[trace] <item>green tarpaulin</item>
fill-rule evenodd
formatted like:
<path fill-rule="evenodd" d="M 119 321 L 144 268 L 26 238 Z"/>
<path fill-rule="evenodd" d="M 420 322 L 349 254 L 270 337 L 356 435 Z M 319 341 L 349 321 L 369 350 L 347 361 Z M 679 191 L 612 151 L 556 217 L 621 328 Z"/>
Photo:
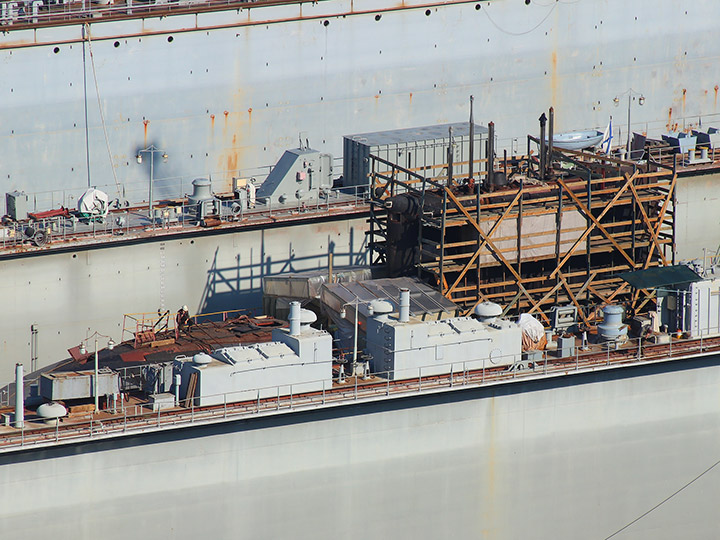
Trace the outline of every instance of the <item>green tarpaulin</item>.
<path fill-rule="evenodd" d="M 624 280 L 636 289 L 648 289 L 662 287 L 670 285 L 678 285 L 702 280 L 695 272 L 685 265 L 673 265 L 675 266 L 657 267 L 639 271 L 620 273 L 619 277 Z"/>

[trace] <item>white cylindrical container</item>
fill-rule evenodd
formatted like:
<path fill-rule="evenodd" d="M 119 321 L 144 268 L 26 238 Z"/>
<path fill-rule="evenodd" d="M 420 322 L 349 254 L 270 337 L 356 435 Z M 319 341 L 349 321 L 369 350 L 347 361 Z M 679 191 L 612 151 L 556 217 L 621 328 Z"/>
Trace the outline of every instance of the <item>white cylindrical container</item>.
<path fill-rule="evenodd" d="M 203 368 L 212 362 L 212 358 L 209 354 L 200 352 L 194 355 L 193 358 L 193 363 L 199 367 L 199 368 Z"/>
<path fill-rule="evenodd" d="M 58 419 L 67 415 L 67 411 L 66 407 L 59 403 L 55 402 L 48 402 L 40 405 L 37 410 L 37 415 L 44 419 L 46 424 L 53 425 L 57 423 Z"/>
<path fill-rule="evenodd" d="M 618 305 L 608 305 L 603 308 L 604 321 L 597 326 L 599 336 L 606 341 L 613 341 L 624 340 L 627 335 L 627 326 L 622 323 L 624 312 L 623 307 Z"/>
<path fill-rule="evenodd" d="M 174 383 L 175 405 L 179 407 L 180 401 L 180 393 L 181 383 L 182 381 L 181 374 L 177 373 L 174 377 Z"/>
<path fill-rule="evenodd" d="M 402 288 L 400 291 L 399 318 L 399 322 L 405 323 L 409 321 L 410 309 L 410 291 L 406 288 Z"/>
<path fill-rule="evenodd" d="M 484 323 L 491 323 L 498 317 L 502 316 L 503 310 L 501 306 L 492 302 L 482 302 L 477 305 L 474 310 L 474 314 L 477 318 L 479 320 Z"/>
<path fill-rule="evenodd" d="M 393 313 L 393 307 L 391 303 L 387 301 L 378 299 L 372 301 L 369 306 L 372 311 L 372 316 L 379 321 L 388 321 L 388 314 Z"/>
<path fill-rule="evenodd" d="M 300 335 L 301 329 L 301 305 L 299 301 L 290 302 L 289 325 L 289 331 L 290 335 L 295 336 Z"/>

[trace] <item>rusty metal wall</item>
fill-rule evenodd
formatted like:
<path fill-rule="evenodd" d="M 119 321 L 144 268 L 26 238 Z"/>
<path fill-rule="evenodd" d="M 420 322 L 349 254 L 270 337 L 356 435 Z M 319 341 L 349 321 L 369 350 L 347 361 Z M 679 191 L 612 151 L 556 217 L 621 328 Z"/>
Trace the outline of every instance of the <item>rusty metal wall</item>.
<path fill-rule="evenodd" d="M 502 0 L 478 3 L 457 1 L 444 4 L 409 2 L 391 6 L 374 0 L 330 0 L 321 2 L 127 20 L 86 19 L 91 42 L 82 43 L 83 27 L 79 24 L 21 30 L 6 25 L 0 37 L 0 154 L 2 191 L 33 191 L 114 183 L 98 102 L 102 108 L 112 161 L 119 183 L 147 182 L 149 164 L 136 164 L 135 152 L 151 143 L 167 151 L 171 159 L 156 166 L 156 178 L 209 173 L 228 182 L 235 170 L 275 163 L 284 149 L 295 146 L 301 131 L 317 149 L 341 155 L 343 134 L 466 120 L 469 94 L 475 94 L 475 117 L 480 124 L 494 119 L 500 139 L 522 151 L 521 144 L 510 139 L 537 131 L 536 116 L 554 105 L 556 132 L 605 125 L 614 114 L 617 142 L 627 134 L 625 105 L 614 106 L 613 98 L 631 88 L 646 95 L 645 105 L 632 107 L 633 129 L 655 132 L 707 121 L 718 112 L 718 52 L 714 47 L 720 4 L 712 0 L 639 0 L 628 5 L 620 0 L 545 3 Z M 87 176 L 85 143 L 85 102 L 88 111 L 90 180 Z"/>

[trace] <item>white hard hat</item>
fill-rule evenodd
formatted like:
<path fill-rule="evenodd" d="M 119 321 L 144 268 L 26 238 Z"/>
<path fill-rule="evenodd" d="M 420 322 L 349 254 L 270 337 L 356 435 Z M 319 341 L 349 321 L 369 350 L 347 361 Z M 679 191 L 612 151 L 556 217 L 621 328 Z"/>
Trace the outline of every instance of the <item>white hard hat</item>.
<path fill-rule="evenodd" d="M 182 308 L 183 311 L 188 311 L 188 307 L 187 305 L 183 305 Z"/>

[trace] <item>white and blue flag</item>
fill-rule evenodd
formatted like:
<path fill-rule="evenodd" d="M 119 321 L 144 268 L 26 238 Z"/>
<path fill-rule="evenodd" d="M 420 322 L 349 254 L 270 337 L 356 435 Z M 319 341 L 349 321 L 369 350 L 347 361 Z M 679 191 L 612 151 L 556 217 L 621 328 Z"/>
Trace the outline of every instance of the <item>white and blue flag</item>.
<path fill-rule="evenodd" d="M 607 156 L 610 154 L 611 144 L 613 138 L 612 125 L 612 118 L 611 116 L 609 122 L 605 130 L 601 144 L 601 148 Z"/>

